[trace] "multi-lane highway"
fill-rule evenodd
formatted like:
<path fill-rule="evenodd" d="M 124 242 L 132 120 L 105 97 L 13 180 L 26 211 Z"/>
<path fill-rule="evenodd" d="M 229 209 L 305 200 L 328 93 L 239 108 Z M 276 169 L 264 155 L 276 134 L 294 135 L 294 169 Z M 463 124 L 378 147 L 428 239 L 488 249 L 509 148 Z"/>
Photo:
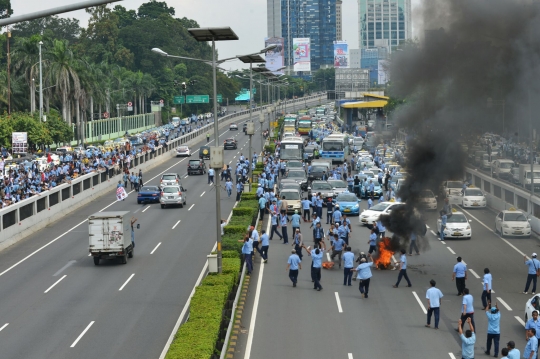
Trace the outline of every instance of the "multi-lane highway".
<path fill-rule="evenodd" d="M 181 174 L 183 186 L 188 189 L 187 207 L 161 209 L 159 204 L 136 205 L 136 192 L 131 192 L 124 202 L 116 202 L 114 191 L 92 202 L 88 205 L 0 253 L 0 336 L 1 358 L 93 358 L 97 356 L 115 358 L 158 358 L 162 351 L 215 242 L 215 196 L 206 176 L 186 176 L 188 158 L 174 158 L 143 174 L 145 184 L 158 185 L 161 173 L 174 172 Z M 142 227 L 136 233 L 135 256 L 125 265 L 112 261 L 103 261 L 96 267 L 88 253 L 88 228 L 86 220 L 91 213 L 105 211 L 131 211 Z M 248 137 L 241 130 L 230 132 L 227 127 L 220 134 L 220 142 L 229 137 L 235 137 L 239 144 L 238 150 L 225 150 L 225 162 L 234 166 L 241 152 L 248 154 Z M 235 202 L 234 195 L 230 199 L 222 189 L 222 218 L 227 218 Z M 197 158 L 199 146 L 207 143 L 205 139 L 192 147 L 193 158 Z M 260 149 L 260 136 L 253 136 L 253 149 Z"/>
<path fill-rule="evenodd" d="M 420 255 L 407 256 L 409 261 L 408 274 L 413 285 L 409 289 L 403 281 L 398 289 L 391 287 L 396 282 L 398 271 L 387 270 L 375 271 L 371 282 L 369 299 L 362 299 L 355 281 L 351 287 L 343 286 L 343 271 L 339 269 L 323 270 L 321 283 L 324 288 L 321 292 L 314 291 L 310 276 L 311 259 L 305 254 L 297 288 L 292 287 L 286 267 L 291 248 L 275 238 L 270 244 L 268 263 L 262 264 L 257 255 L 249 296 L 250 300 L 244 311 L 242 322 L 245 334 L 241 335 L 238 356 L 246 358 L 416 358 L 461 358 L 461 342 L 455 330 L 460 315 L 461 301 L 452 278 L 452 269 L 458 256 L 462 256 L 469 270 L 466 284 L 474 298 L 477 339 L 475 347 L 475 357 L 485 356 L 487 320 L 481 304 L 481 278 L 487 266 L 493 275 L 493 301 L 497 301 L 501 312 L 501 349 L 511 339 L 522 352 L 526 342 L 523 326 L 525 302 L 533 295 L 522 295 L 527 274 L 523 256 L 540 251 L 538 239 L 502 238 L 493 232 L 495 213 L 488 209 L 466 210 L 467 215 L 472 222 L 473 236 L 471 240 L 448 240 L 441 243 L 434 234 L 438 212 L 426 212 L 425 217 L 430 228 L 426 236 L 428 247 L 422 248 Z M 425 295 L 430 279 L 434 279 L 444 295 L 441 305 L 440 330 L 425 328 L 427 307 Z M 358 218 L 353 217 L 352 249 L 367 252 L 369 231 L 358 224 Z M 309 223 L 302 223 L 301 227 L 306 245 L 313 245 Z M 367 208 L 365 200 L 360 207 Z"/>

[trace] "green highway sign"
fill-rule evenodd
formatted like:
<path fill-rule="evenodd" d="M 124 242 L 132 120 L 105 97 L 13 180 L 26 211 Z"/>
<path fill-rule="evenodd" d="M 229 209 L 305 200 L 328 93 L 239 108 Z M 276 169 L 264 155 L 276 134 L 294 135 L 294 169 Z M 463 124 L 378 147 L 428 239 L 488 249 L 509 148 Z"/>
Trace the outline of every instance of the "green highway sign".
<path fill-rule="evenodd" d="M 187 95 L 186 98 L 186 103 L 188 104 L 205 103 L 209 103 L 209 95 Z"/>
<path fill-rule="evenodd" d="M 185 102 L 185 97 L 183 96 L 174 96 L 174 98 L 173 103 L 176 104 L 184 104 Z"/>
<path fill-rule="evenodd" d="M 217 102 L 220 103 L 222 102 L 222 96 L 223 95 L 219 94 L 217 96 Z"/>

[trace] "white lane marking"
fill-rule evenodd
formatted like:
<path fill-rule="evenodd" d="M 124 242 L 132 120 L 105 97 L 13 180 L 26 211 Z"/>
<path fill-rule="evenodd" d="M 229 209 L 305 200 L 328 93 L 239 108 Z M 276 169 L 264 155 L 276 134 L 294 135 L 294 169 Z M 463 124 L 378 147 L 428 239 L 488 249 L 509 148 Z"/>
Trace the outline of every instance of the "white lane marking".
<path fill-rule="evenodd" d="M 70 261 L 54 274 L 53 275 L 53 276 L 57 276 L 66 269 L 76 263 L 76 260 L 72 260 Z M 90 256 L 90 253 L 89 254 Z"/>
<path fill-rule="evenodd" d="M 187 175 L 183 178 L 188 178 L 190 176 L 188 175 Z"/>
<path fill-rule="evenodd" d="M 446 247 L 451 253 L 455 255 L 456 254 L 450 247 Z"/>
<path fill-rule="evenodd" d="M 480 277 L 473 269 L 469 269 L 470 272 L 478 279 L 480 279 Z"/>
<path fill-rule="evenodd" d="M 9 323 L 4 324 L 1 328 L 0 326 L 0 331 L 1 331 L 9 325 Z"/>
<path fill-rule="evenodd" d="M 260 295 L 265 265 L 263 261 L 260 266 L 260 268 L 256 290 L 254 302 L 252 311 L 247 342 L 245 352 L 244 359 L 249 359 L 250 357 L 254 334 L 257 314 Z M 266 233 L 270 232 L 271 225 L 271 221 L 268 221 Z"/>
<path fill-rule="evenodd" d="M 142 211 L 143 213 L 150 208 L 150 206 L 148 206 Z"/>
<path fill-rule="evenodd" d="M 236 156 L 232 157 L 235 158 L 236 158 Z"/>
<path fill-rule="evenodd" d="M 337 304 L 339 314 L 343 312 L 339 296 L 339 293 L 337 292 L 335 292 L 335 296 Z"/>
<path fill-rule="evenodd" d="M 427 225 L 425 226 L 429 229 L 431 228 Z"/>
<path fill-rule="evenodd" d="M 329 261 L 330 263 L 331 259 L 330 255 L 327 251 L 326 256 L 327 254 L 327 261 Z"/>
<path fill-rule="evenodd" d="M 467 265 L 465 262 L 465 261 L 462 260 L 462 262 L 466 267 Z"/>
<path fill-rule="evenodd" d="M 133 273 L 125 282 L 119 289 L 119 291 L 122 291 L 124 287 L 128 284 L 130 280 L 134 277 L 135 273 Z"/>
<path fill-rule="evenodd" d="M 446 245 L 446 242 L 444 241 L 441 241 L 439 242 L 443 244 Z"/>
<path fill-rule="evenodd" d="M 437 234 L 432 230 L 430 230 L 431 233 L 436 237 L 437 237 Z"/>
<path fill-rule="evenodd" d="M 230 165 L 232 163 L 232 159 L 229 163 Z"/>
<path fill-rule="evenodd" d="M 501 298 L 499 297 L 497 297 L 497 299 L 508 311 L 512 311 L 511 307 Z"/>
<path fill-rule="evenodd" d="M 200 196 L 201 198 L 205 193 L 205 191 L 203 191 Z"/>
<path fill-rule="evenodd" d="M 53 284 L 45 291 L 43 292 L 46 293 L 47 293 L 53 288 L 68 275 L 63 275 L 62 277 Z"/>
<path fill-rule="evenodd" d="M 152 250 L 150 254 L 153 254 L 158 248 L 161 244 L 161 242 L 159 242 L 156 247 Z"/>
<path fill-rule="evenodd" d="M 353 359 L 353 354 L 352 353 L 348 353 L 348 359 Z"/>
<path fill-rule="evenodd" d="M 515 319 L 523 326 L 525 326 L 525 321 L 524 323 L 523 319 L 518 316 L 515 316 Z"/>
<path fill-rule="evenodd" d="M 194 206 L 194 204 L 192 204 L 188 210 L 189 212 Z"/>
<path fill-rule="evenodd" d="M 448 353 L 451 359 L 456 359 L 456 358 L 453 353 Z"/>
<path fill-rule="evenodd" d="M 412 291 L 412 293 L 417 301 L 421 308 L 425 315 L 426 313 L 427 315 L 427 311 L 424 305 L 420 299 L 415 291 Z"/>
<path fill-rule="evenodd" d="M 142 208 L 143 207 L 138 207 L 140 208 L 133 212 L 135 213 L 139 212 Z"/>
<path fill-rule="evenodd" d="M 526 256 L 525 253 L 524 253 L 508 241 L 500 236 L 497 236 L 506 243 L 520 254 L 528 259 L 530 259 L 530 257 Z M 469 212 L 463 209 L 460 209 L 464 212 L 467 213 L 470 217 L 474 219 L 483 226 L 490 231 L 493 232 L 493 229 L 489 227 L 482 222 L 477 218 L 474 216 Z"/>
<path fill-rule="evenodd" d="M 172 229 L 175 229 L 177 225 L 182 221 L 180 220 L 178 220 L 174 226 L 173 225 Z"/>
<path fill-rule="evenodd" d="M 70 347 L 72 348 L 76 346 L 76 345 L 79 341 L 85 334 L 95 322 L 96 321 L 91 321 L 89 324 L 77 338 Z"/>

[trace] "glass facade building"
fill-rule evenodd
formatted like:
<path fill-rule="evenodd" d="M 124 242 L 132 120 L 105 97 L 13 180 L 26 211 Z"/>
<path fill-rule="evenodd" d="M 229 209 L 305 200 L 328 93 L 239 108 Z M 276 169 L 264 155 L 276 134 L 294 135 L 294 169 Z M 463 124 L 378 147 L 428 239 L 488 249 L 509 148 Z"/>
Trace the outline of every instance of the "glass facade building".
<path fill-rule="evenodd" d="M 410 39 L 412 34 L 411 21 L 411 0 L 358 0 L 359 8 L 359 49 L 376 47 L 377 40 L 387 40 L 390 47 L 394 49 L 406 40 Z"/>
<path fill-rule="evenodd" d="M 336 4 L 338 0 L 281 0 L 281 35 L 284 39 L 285 47 L 285 65 L 292 67 L 293 63 L 292 46 L 293 38 L 310 38 L 311 64 L 311 71 L 317 71 L 321 66 L 328 65 L 333 65 L 333 43 L 336 39 Z"/>

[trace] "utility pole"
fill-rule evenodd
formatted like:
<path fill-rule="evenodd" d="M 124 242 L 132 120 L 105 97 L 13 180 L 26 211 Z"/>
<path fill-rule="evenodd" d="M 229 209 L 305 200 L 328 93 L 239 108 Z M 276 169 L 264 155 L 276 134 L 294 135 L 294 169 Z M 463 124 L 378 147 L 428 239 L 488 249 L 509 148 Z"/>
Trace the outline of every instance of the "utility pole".
<path fill-rule="evenodd" d="M 7 77 L 8 97 L 8 114 L 12 113 L 11 112 L 11 96 L 10 75 L 10 41 L 11 33 L 9 27 L 7 27 Z"/>
<path fill-rule="evenodd" d="M 40 77 L 39 82 L 40 89 L 39 90 L 39 113 L 40 123 L 43 119 L 43 92 L 42 71 L 42 46 L 43 42 L 39 40 L 39 73 Z"/>

